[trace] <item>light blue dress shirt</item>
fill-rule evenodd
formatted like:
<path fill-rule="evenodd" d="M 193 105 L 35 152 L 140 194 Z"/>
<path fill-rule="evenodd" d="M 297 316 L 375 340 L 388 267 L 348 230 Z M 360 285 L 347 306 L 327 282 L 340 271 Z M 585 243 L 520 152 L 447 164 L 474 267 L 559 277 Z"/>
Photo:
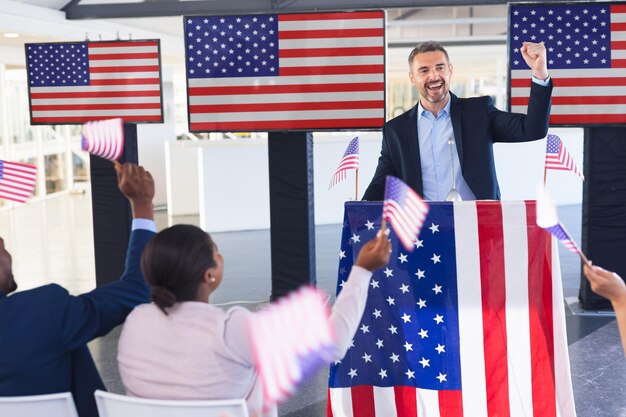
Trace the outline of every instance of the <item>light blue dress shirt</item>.
<path fill-rule="evenodd" d="M 463 200 L 475 200 L 475 196 L 463 178 L 456 146 L 454 142 L 454 136 L 450 114 L 450 99 L 445 107 L 439 113 L 436 118 L 431 112 L 425 110 L 419 101 L 418 108 L 417 126 L 423 187 L 423 196 L 425 200 L 436 201 L 445 201 L 448 194 L 454 185 Z M 453 165 L 455 175 L 453 183 L 452 169 Z"/>
<path fill-rule="evenodd" d="M 463 178 L 454 135 L 450 113 L 451 98 L 435 119 L 433 114 L 423 108 L 420 101 L 418 107 L 417 127 L 422 174 L 423 190 L 423 196 L 425 200 L 434 201 L 445 201 L 448 194 L 454 186 L 464 200 L 476 200 L 475 196 Z M 532 76 L 532 81 L 546 87 L 550 81 L 550 77 L 543 81 Z M 453 165 L 454 167 L 454 183 L 453 180 Z M 449 141 L 454 142 L 449 145 Z"/>
<path fill-rule="evenodd" d="M 146 230 L 151 231 L 156 233 L 157 232 L 156 225 L 155 221 L 151 219 L 138 218 L 134 218 L 132 221 L 131 230 L 143 229 Z"/>

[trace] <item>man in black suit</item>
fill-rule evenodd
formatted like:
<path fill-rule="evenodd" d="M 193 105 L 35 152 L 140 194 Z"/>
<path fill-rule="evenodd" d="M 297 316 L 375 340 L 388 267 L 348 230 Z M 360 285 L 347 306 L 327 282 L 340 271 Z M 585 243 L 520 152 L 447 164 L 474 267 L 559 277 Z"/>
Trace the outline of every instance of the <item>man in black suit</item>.
<path fill-rule="evenodd" d="M 415 107 L 386 123 L 383 127 L 382 149 L 375 174 L 363 197 L 364 200 L 382 200 L 384 196 L 385 178 L 389 175 L 399 177 L 428 201 L 445 201 L 453 187 L 463 200 L 488 199 L 500 199 L 500 193 L 495 170 L 493 151 L 493 142 L 525 142 L 544 138 L 548 130 L 552 85 L 547 68 L 546 49 L 543 43 L 524 42 L 520 49 L 521 55 L 533 73 L 527 115 L 500 111 L 494 106 L 491 97 L 459 98 L 449 92 L 453 68 L 446 51 L 441 44 L 430 41 L 418 45 L 409 55 L 410 75 L 411 84 L 419 90 L 420 99 Z"/>
<path fill-rule="evenodd" d="M 124 273 L 118 281 L 101 286 L 90 292 L 76 296 L 70 295 L 67 290 L 55 283 L 9 295 L 18 288 L 12 273 L 12 259 L 0 237 L 0 396 L 17 396 L 72 392 L 80 417 L 98 417 L 94 395 L 95 389 L 105 389 L 88 349 L 86 343 L 107 333 L 116 326 L 122 323 L 136 305 L 149 302 L 149 290 L 140 269 L 140 258 L 144 247 L 156 231 L 153 215 L 154 182 L 149 172 L 134 164 L 127 163 L 116 166 L 120 191 L 130 200 L 133 213 L 133 223 L 128 248 Z"/>

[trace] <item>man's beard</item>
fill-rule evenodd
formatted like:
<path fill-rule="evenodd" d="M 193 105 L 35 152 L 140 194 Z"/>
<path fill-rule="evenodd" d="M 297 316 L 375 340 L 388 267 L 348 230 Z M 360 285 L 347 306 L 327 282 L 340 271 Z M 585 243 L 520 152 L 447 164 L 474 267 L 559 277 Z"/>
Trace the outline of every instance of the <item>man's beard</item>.
<path fill-rule="evenodd" d="M 424 89 L 424 94 L 422 95 L 424 99 L 428 102 L 432 104 L 436 104 L 441 102 L 445 100 L 448 96 L 449 92 L 449 90 L 445 81 L 441 81 L 442 87 L 442 91 L 443 89 L 445 93 L 440 96 L 436 96 L 436 100 L 431 94 L 430 96 L 428 88 L 425 84 Z M 436 83 L 430 83 L 433 84 L 438 84 Z"/>

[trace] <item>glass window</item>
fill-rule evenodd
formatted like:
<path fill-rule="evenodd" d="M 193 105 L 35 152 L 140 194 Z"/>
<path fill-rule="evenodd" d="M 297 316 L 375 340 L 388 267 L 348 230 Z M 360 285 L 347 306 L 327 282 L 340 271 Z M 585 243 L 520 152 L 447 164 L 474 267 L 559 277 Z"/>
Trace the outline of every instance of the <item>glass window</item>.
<path fill-rule="evenodd" d="M 53 154 L 44 156 L 45 172 L 46 194 L 50 194 L 61 191 L 66 190 L 65 171 L 65 154 Z"/>

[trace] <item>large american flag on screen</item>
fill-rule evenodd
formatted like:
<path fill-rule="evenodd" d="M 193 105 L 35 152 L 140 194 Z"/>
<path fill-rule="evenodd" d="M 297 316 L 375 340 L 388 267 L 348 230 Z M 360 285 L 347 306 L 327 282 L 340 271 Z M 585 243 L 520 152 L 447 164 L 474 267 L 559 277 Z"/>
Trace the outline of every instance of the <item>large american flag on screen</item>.
<path fill-rule="evenodd" d="M 259 131 L 297 129 L 303 130 L 381 128 L 385 118 L 385 15 L 383 11 L 357 12 L 188 17 L 184 18 L 189 111 L 189 126 L 191 131 L 224 131 L 255 130 Z"/>
<path fill-rule="evenodd" d="M 95 120 L 119 117 L 126 122 L 163 122 L 160 65 L 160 42 L 156 40 L 138 40 L 134 41 L 89 42 L 31 44 L 25 45 L 32 124 L 80 124 Z"/>
<path fill-rule="evenodd" d="M 547 233 L 536 225 L 535 202 L 468 202 L 433 202 L 421 233 L 414 243 L 416 250 L 410 253 L 401 246 L 392 232 L 392 262 L 372 276 L 366 308 L 352 345 L 343 359 L 331 367 L 329 382 L 329 416 L 424 417 L 456 417 L 521 416 L 550 417 L 575 415 L 569 366 L 557 245 Z M 376 234 L 380 223 L 380 203 L 347 203 L 339 265 L 338 292 L 361 245 Z"/>
<path fill-rule="evenodd" d="M 530 81 L 530 72 L 519 51 L 523 41 L 544 42 L 547 49 L 548 69 L 554 84 L 550 125 L 561 125 L 617 124 L 626 122 L 626 3 L 592 3 L 586 2 L 578 4 L 568 3 L 514 5 L 510 7 L 509 56 L 511 95 L 511 111 L 525 113 L 528 101 Z"/>

